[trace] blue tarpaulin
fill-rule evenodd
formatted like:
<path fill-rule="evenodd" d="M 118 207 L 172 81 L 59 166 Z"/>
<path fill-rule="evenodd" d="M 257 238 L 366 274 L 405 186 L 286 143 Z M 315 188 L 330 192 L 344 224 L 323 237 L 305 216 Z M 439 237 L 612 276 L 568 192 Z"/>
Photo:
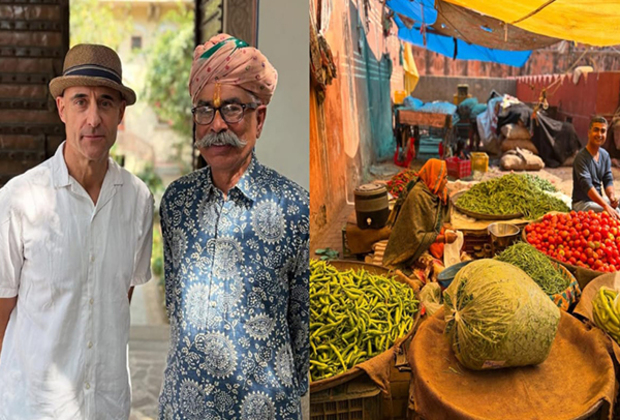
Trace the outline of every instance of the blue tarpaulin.
<path fill-rule="evenodd" d="M 387 6 L 395 12 L 394 19 L 398 27 L 398 35 L 401 40 L 426 48 L 431 51 L 456 59 L 475 60 L 505 64 L 517 67 L 524 66 L 532 51 L 511 51 L 488 48 L 468 43 L 460 39 L 433 33 L 431 26 L 437 21 L 437 11 L 434 5 L 434 0 L 387 0 Z M 405 25 L 399 14 L 413 20 L 413 26 Z M 424 27 L 424 34 L 420 31 Z"/>

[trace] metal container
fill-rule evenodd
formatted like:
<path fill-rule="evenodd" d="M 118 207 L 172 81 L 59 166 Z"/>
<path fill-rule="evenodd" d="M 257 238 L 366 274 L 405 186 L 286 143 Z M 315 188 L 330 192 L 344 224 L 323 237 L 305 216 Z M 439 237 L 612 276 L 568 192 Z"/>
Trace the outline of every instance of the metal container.
<path fill-rule="evenodd" d="M 517 226 L 507 223 L 493 223 L 488 226 L 488 231 L 491 237 L 491 241 L 493 252 L 493 254 L 497 254 L 512 245 L 519 238 L 520 230 Z"/>
<path fill-rule="evenodd" d="M 384 185 L 373 183 L 360 185 L 354 192 L 355 198 L 355 206 L 357 225 L 360 229 L 379 229 L 384 227 L 389 216 L 389 209 L 387 189 Z"/>

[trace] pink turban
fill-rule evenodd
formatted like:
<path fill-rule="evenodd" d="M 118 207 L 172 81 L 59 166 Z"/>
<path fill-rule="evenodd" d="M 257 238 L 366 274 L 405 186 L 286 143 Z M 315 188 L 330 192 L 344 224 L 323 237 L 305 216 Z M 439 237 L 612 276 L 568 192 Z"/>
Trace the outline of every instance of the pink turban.
<path fill-rule="evenodd" d="M 264 104 L 268 104 L 275 90 L 277 82 L 277 72 L 264 55 L 257 49 L 250 46 L 243 41 L 226 34 L 220 34 L 213 37 L 203 45 L 199 45 L 195 48 L 189 83 L 189 92 L 194 104 L 197 96 L 207 84 L 216 83 L 238 86 L 250 92 L 260 99 Z"/>

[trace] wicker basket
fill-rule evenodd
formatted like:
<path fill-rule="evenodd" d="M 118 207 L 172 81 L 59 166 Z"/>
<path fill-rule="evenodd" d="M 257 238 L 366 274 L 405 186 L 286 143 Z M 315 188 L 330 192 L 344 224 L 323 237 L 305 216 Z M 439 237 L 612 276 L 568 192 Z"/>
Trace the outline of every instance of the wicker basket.
<path fill-rule="evenodd" d="M 377 386 L 362 369 L 353 369 L 327 379 L 311 382 L 310 387 L 310 420 L 383 420 L 406 420 L 409 395 L 410 372 L 405 354 L 398 354 L 397 359 L 391 367 L 390 380 L 390 396 L 384 395 L 378 385 Z M 411 281 L 393 273 L 385 267 L 353 261 L 344 261 L 340 260 L 328 262 L 334 267 L 340 271 L 363 269 L 375 275 L 393 276 L 396 281 L 412 286 Z M 407 337 L 407 342 L 401 347 L 405 350 L 419 319 L 419 311 L 418 317 L 414 322 L 414 327 Z"/>

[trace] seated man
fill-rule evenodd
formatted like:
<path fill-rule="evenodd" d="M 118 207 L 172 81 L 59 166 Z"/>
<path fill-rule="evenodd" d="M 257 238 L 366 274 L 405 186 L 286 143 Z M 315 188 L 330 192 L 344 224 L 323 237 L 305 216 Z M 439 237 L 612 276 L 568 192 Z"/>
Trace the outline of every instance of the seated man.
<path fill-rule="evenodd" d="M 573 163 L 573 182 L 572 205 L 574 211 L 585 211 L 592 210 L 596 212 L 606 212 L 612 217 L 617 219 L 620 217 L 618 211 L 618 201 L 615 196 L 610 156 L 601 146 L 605 143 L 608 125 L 606 119 L 600 116 L 595 116 L 591 119 L 588 134 L 588 142 L 585 148 L 578 153 Z M 601 185 L 603 185 L 606 196 L 602 195 Z"/>

